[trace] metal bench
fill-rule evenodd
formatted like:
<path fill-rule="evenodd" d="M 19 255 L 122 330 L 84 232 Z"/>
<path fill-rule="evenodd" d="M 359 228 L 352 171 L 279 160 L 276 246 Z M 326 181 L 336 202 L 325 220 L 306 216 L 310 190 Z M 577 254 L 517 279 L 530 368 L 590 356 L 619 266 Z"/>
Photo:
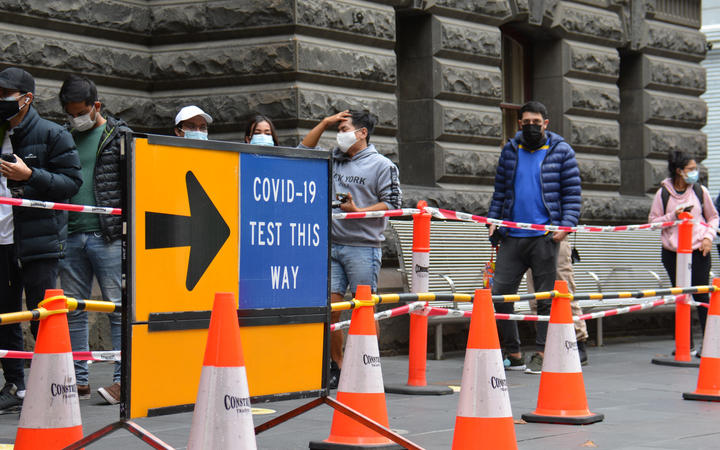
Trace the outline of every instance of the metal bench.
<path fill-rule="evenodd" d="M 581 261 L 575 264 L 576 291 L 580 293 L 608 292 L 669 287 L 670 283 L 660 260 L 660 244 L 659 231 L 628 231 L 607 233 L 577 233 L 571 237 L 581 256 Z M 429 291 L 437 293 L 459 292 L 469 294 L 482 285 L 482 273 L 492 250 L 487 238 L 487 227 L 477 223 L 452 221 L 432 221 L 431 226 L 429 282 Z M 412 245 L 412 220 L 390 220 L 390 229 L 394 235 L 405 291 L 411 291 Z M 442 359 L 443 323 L 468 321 L 468 318 L 453 318 L 442 316 L 429 317 L 429 323 L 435 327 L 435 359 Z M 588 300 L 578 302 L 585 312 L 612 308 L 638 303 L 638 299 L 610 299 L 606 300 Z M 431 306 L 467 310 L 472 308 L 470 303 L 430 302 Z M 602 319 L 597 319 L 597 343 L 602 346 L 603 340 Z M 516 313 L 529 313 L 528 302 L 518 302 L 515 306 Z M 525 279 L 517 292 L 526 292 Z"/>

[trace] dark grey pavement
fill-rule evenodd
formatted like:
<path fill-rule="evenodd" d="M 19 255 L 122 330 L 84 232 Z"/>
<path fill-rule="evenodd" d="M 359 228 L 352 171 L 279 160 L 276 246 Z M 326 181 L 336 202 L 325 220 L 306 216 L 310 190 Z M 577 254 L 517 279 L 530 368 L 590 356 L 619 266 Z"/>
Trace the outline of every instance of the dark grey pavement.
<path fill-rule="evenodd" d="M 611 343 L 601 348 L 589 348 L 590 364 L 583 368 L 588 399 L 591 411 L 606 414 L 603 422 L 586 426 L 538 424 L 515 424 L 519 449 L 562 449 L 593 448 L 622 450 L 637 449 L 720 449 L 720 403 L 684 401 L 681 393 L 695 390 L 698 369 L 651 365 L 650 358 L 673 349 L 671 340 L 644 340 L 640 338 L 631 342 Z M 446 449 L 451 447 L 458 393 L 444 396 L 408 396 L 388 394 L 387 399 L 391 427 L 425 449 Z M 305 449 L 310 441 L 325 439 L 329 433 L 333 409 L 324 405 L 257 436 L 258 449 Z M 179 450 L 186 447 L 192 414 L 188 413 L 136 421 Z M 522 414 L 535 410 L 540 376 L 508 371 L 513 416 L 518 420 Z M 81 401 L 84 430 L 88 434 L 118 419 L 119 407 L 103 405 L 99 396 L 94 392 L 92 399 Z M 429 383 L 459 385 L 462 371 L 463 354 L 455 354 L 442 361 L 428 361 Z M 88 447 L 92 449 L 143 449 L 149 447 L 123 429 Z M 393 383 L 406 381 L 407 357 L 383 357 L 382 365 L 385 381 Z M 257 425 L 310 400 L 294 400 L 253 406 L 275 410 L 274 414 L 253 416 Z M 11 443 L 14 439 L 18 415 L 0 415 L 0 443 Z M 91 382 L 95 388 L 111 379 L 111 364 L 98 363 L 91 365 Z"/>

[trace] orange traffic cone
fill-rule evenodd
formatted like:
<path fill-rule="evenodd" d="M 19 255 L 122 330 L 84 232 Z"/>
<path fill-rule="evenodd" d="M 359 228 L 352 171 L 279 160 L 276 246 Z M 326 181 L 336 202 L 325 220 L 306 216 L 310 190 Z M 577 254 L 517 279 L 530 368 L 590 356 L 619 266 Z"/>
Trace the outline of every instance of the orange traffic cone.
<path fill-rule="evenodd" d="M 466 352 L 452 449 L 517 449 L 516 439 L 506 379 L 494 315 L 490 290 L 486 289 L 476 289 Z"/>
<path fill-rule="evenodd" d="M 373 310 L 373 306 L 364 306 L 353 309 L 336 400 L 389 429 L 389 424 Z M 336 410 L 334 414 L 330 434 L 327 440 L 310 442 L 309 449 L 340 449 L 357 448 L 390 449 L 403 448 L 392 441 Z M 357 300 L 372 300 L 370 286 L 358 285 L 356 295 Z"/>
<path fill-rule="evenodd" d="M 704 335 L 698 379 L 697 388 L 693 393 L 683 393 L 683 399 L 690 400 L 720 401 L 720 291 L 716 291 L 711 294 L 710 303 Z M 712 284 L 716 287 L 720 287 L 720 278 L 714 278 Z"/>
<path fill-rule="evenodd" d="M 550 319 L 548 327 L 537 407 L 533 413 L 521 415 L 524 420 L 530 422 L 573 424 L 590 424 L 604 420 L 604 414 L 596 414 L 589 411 L 577 346 L 569 297 L 557 297 L 552 300 Z M 568 293 L 567 282 L 557 280 L 554 289 L 561 293 Z"/>
<path fill-rule="evenodd" d="M 61 449 L 81 439 L 83 434 L 68 325 L 66 314 L 54 314 L 40 321 L 35 348 L 28 379 L 26 393 L 21 412 L 16 436 L 15 449 Z M 40 302 L 40 305 L 48 310 L 61 310 L 66 308 L 66 298 Z M 45 299 L 63 295 L 63 291 L 58 289 L 47 289 L 45 295 Z"/>
<path fill-rule="evenodd" d="M 210 323 L 203 365 L 187 449 L 257 449 L 249 397 L 249 392 L 240 337 L 240 331 L 237 314 L 237 304 L 232 293 L 216 293 Z"/>

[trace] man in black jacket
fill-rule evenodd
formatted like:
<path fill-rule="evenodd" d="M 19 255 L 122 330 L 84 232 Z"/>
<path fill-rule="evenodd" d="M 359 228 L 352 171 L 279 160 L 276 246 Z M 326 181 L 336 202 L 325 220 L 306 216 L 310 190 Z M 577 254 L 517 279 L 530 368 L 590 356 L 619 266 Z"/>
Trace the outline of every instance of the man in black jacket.
<path fill-rule="evenodd" d="M 61 104 L 69 119 L 71 132 L 77 146 L 81 161 L 83 185 L 79 191 L 70 201 L 75 204 L 110 207 L 121 207 L 122 184 L 120 168 L 120 146 L 125 134 L 131 131 L 123 121 L 101 115 L 102 103 L 98 101 L 97 89 L 92 80 L 72 74 L 62 85 L 59 96 Z M 121 300 L 121 239 L 122 225 L 120 216 L 70 212 L 67 254 L 61 265 L 61 286 L 69 297 L 90 298 L 93 276 L 97 278 L 104 300 L 115 302 L 119 307 Z M 88 351 L 88 320 L 86 311 L 74 311 L 67 314 L 73 351 Z M 120 364 L 116 362 L 112 385 L 98 389 L 98 393 L 111 405 L 120 402 Z M 86 361 L 75 361 L 78 394 L 81 399 L 89 399 L 91 394 L 88 378 L 88 365 Z M 113 350 L 121 350 L 121 313 L 109 313 Z"/>
<path fill-rule="evenodd" d="M 71 135 L 60 126 L 40 117 L 33 107 L 35 84 L 33 77 L 22 69 L 11 67 L 0 72 L 0 141 L 2 146 L 0 164 L 0 196 L 10 196 L 54 202 L 65 202 L 77 192 L 82 183 L 79 158 Z M 21 310 L 22 292 L 24 288 L 27 308 L 32 310 L 43 299 L 45 290 L 55 288 L 60 260 L 64 255 L 67 230 L 67 213 L 62 211 L 2 205 L 0 209 L 0 313 Z M 25 389 L 22 360 L 1 359 L 6 384 L 0 391 L 0 414 L 19 411 Z M 0 325 L 0 346 L 6 349 L 23 350 L 23 339 L 20 325 Z M 32 333 L 37 334 L 37 322 L 31 322 Z"/>

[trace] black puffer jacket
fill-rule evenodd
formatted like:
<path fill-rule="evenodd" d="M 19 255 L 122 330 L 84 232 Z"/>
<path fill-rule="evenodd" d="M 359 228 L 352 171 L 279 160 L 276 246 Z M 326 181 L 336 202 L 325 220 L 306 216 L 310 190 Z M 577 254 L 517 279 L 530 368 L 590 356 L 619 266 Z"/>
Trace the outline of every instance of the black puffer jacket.
<path fill-rule="evenodd" d="M 122 199 L 122 184 L 120 167 L 121 153 L 121 143 L 126 133 L 133 132 L 124 121 L 108 116 L 104 131 L 100 140 L 100 144 L 97 152 L 93 178 L 93 189 L 95 200 L 95 206 L 120 208 Z M 102 214 L 98 216 L 104 240 L 109 243 L 121 237 L 122 231 L 122 217 L 117 215 L 108 215 Z"/>
<path fill-rule="evenodd" d="M 79 158 L 72 136 L 61 126 L 40 117 L 31 105 L 26 115 L 10 137 L 14 153 L 21 158 L 32 171 L 31 177 L 23 182 L 8 181 L 8 186 L 15 197 L 56 202 L 67 202 L 79 189 L 82 183 Z M 64 256 L 65 244 L 67 233 L 67 212 L 62 211 L 22 207 L 13 207 L 14 239 L 18 256 L 22 262 L 48 258 L 59 258 Z"/>

